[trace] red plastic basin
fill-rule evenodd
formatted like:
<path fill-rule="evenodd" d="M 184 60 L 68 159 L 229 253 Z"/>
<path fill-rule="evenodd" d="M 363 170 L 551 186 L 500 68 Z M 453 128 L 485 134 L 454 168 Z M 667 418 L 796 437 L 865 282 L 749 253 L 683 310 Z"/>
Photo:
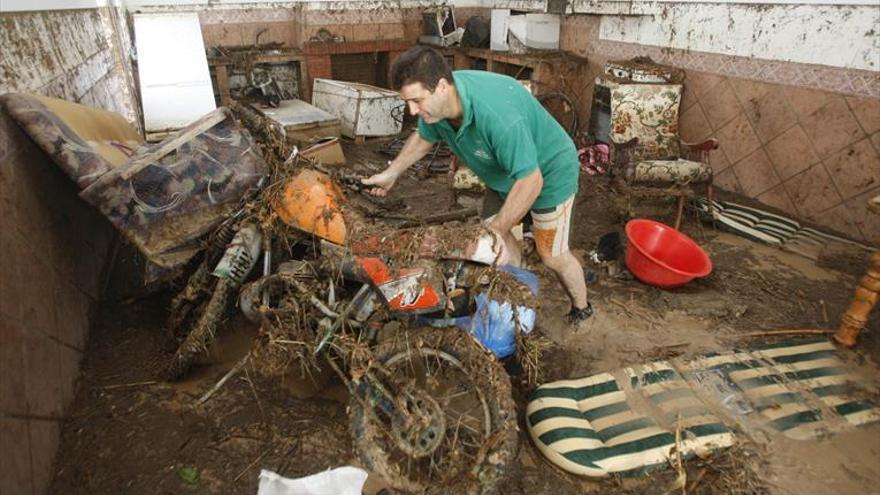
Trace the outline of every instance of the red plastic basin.
<path fill-rule="evenodd" d="M 662 223 L 644 219 L 633 219 L 626 224 L 625 231 L 629 241 L 626 249 L 625 260 L 627 267 L 636 278 L 647 284 L 666 289 L 682 286 L 695 278 L 707 276 L 712 270 L 712 263 L 703 249 L 687 236 Z"/>

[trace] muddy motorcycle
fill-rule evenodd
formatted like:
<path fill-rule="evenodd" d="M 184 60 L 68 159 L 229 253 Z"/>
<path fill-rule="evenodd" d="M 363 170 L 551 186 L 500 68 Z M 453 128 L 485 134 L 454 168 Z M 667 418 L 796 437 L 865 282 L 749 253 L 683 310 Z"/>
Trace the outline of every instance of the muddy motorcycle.
<path fill-rule="evenodd" d="M 255 223 L 252 202 L 260 196 L 268 178 L 264 177 L 242 197 L 241 205 L 220 224 L 209 237 L 203 248 L 200 261 L 183 288 L 171 301 L 166 328 L 176 348 L 174 355 L 163 371 L 163 378 L 173 381 L 182 378 L 202 355 L 206 354 L 219 325 L 231 311 L 240 286 L 251 273 L 260 253 L 253 253 L 251 246 L 262 241 L 262 235 Z M 267 263 L 270 256 L 267 251 L 266 257 Z"/>
<path fill-rule="evenodd" d="M 457 328 L 411 328 L 414 318 L 443 322 L 473 311 L 477 295 L 503 287 L 521 307 L 531 304 L 529 289 L 509 273 L 493 269 L 503 245 L 496 235 L 478 226 L 461 230 L 461 235 L 452 240 L 429 228 L 399 231 L 376 229 L 342 209 L 343 195 L 340 185 L 321 172 L 304 168 L 270 201 L 279 220 L 301 234 L 290 249 L 273 252 L 268 246 L 286 243 L 262 239 L 254 223 L 239 217 L 236 230 L 219 261 L 206 255 L 205 260 L 217 266 L 203 271 L 218 279 L 211 294 L 204 293 L 194 328 L 177 353 L 171 371 L 180 372 L 187 356 L 205 349 L 216 323 L 208 323 L 237 292 L 245 271 L 250 271 L 263 250 L 264 275 L 245 285 L 240 294 L 240 308 L 247 317 L 261 323 L 261 338 L 250 359 L 263 369 L 281 374 L 297 366 L 330 366 L 351 392 L 350 423 L 353 440 L 364 464 L 398 490 L 409 492 L 496 493 L 519 446 L 509 378 L 494 355 L 467 333 Z M 391 318 L 404 321 L 404 325 L 386 325 Z M 191 300 L 185 288 L 179 300 Z M 272 258 L 285 260 L 273 267 Z"/>

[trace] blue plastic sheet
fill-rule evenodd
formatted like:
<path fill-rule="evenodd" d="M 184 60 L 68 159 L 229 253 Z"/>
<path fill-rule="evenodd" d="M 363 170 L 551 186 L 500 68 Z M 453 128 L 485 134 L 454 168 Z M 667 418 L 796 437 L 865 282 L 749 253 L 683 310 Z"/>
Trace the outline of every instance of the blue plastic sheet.
<path fill-rule="evenodd" d="M 488 298 L 485 294 L 478 294 L 475 299 L 476 311 L 472 316 L 434 320 L 419 318 L 420 323 L 426 323 L 433 326 L 448 326 L 453 325 L 467 331 L 499 358 L 504 358 L 514 354 L 516 350 L 516 332 L 519 331 L 527 334 L 533 330 L 536 320 L 536 311 L 532 308 L 521 306 L 516 307 L 516 318 L 514 318 L 514 309 L 509 302 L 503 302 Z M 527 285 L 534 296 L 538 295 L 538 277 L 527 270 L 508 265 L 499 268 L 512 274 L 521 282 Z"/>

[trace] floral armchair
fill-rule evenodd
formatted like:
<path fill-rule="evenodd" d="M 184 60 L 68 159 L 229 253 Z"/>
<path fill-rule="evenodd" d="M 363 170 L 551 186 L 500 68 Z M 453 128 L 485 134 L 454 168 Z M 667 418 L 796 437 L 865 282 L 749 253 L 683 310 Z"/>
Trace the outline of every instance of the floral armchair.
<path fill-rule="evenodd" d="M 678 199 L 675 229 L 680 227 L 685 197 L 693 196 L 695 185 L 705 185 L 708 199 L 711 205 L 713 173 L 709 163 L 709 152 L 719 147 L 716 139 L 710 139 L 698 144 L 688 144 L 680 140 L 678 133 L 678 123 L 682 86 L 678 84 L 611 84 L 611 126 L 609 137 L 612 144 L 615 174 L 627 198 L 627 213 L 632 214 L 631 202 L 633 196 L 653 196 L 676 195 Z"/>

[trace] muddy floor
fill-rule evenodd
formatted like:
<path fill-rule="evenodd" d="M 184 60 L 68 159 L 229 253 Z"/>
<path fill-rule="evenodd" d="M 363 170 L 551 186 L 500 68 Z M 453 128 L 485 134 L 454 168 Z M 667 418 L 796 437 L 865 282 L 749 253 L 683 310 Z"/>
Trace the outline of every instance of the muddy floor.
<path fill-rule="evenodd" d="M 346 390 L 328 375 L 316 377 L 314 384 L 295 379 L 265 380 L 247 365 L 200 405 L 196 402 L 247 352 L 258 329 L 238 316 L 223 325 L 210 358 L 183 383 L 164 383 L 156 375 L 170 355 L 164 323 L 171 290 L 147 293 L 138 286 L 136 255 L 123 248 L 111 285 L 111 291 L 90 337 L 76 396 L 64 426 L 51 493 L 86 494 L 255 493 L 260 469 L 269 469 L 291 478 L 339 466 L 360 464 L 349 435 Z M 604 267 L 584 263 L 590 274 L 590 298 L 596 311 L 587 328 L 575 333 L 561 320 L 569 302 L 556 280 L 531 257 L 532 269 L 540 275 L 542 294 L 538 330 L 552 342 L 540 360 L 540 375 L 544 381 L 581 376 L 653 360 L 724 350 L 766 339 L 743 334 L 779 329 L 831 329 L 837 324 L 866 265 L 867 254 L 853 249 L 828 250 L 813 260 L 712 229 L 688 213 L 682 229 L 706 249 L 714 264 L 713 274 L 677 290 L 663 291 L 608 275 Z M 875 482 L 880 476 L 880 428 L 875 427 L 817 442 L 742 443 L 724 455 L 688 463 L 687 493 L 777 493 L 782 494 L 879 493 Z M 514 473 L 504 490 L 505 494 L 666 493 L 675 475 L 669 472 L 638 479 L 587 481 L 560 472 L 541 459 L 521 424 L 521 446 Z M 618 201 L 604 177 L 582 177 L 570 246 L 583 259 L 602 234 L 622 230 L 622 216 L 614 206 Z M 393 215 L 412 219 L 449 211 L 446 177 L 411 172 L 393 192 L 407 206 Z M 878 380 L 875 365 L 880 357 L 880 326 L 876 312 L 854 355 L 869 371 L 870 380 Z M 387 158 L 371 151 L 381 143 L 346 148 L 351 171 L 364 174 L 380 169 Z M 671 223 L 674 219 L 674 201 L 636 202 L 638 215 Z M 529 392 L 519 375 L 513 377 L 514 393 L 521 415 Z M 380 480 L 369 479 L 365 493 L 379 493 L 384 488 Z M 461 196 L 457 208 L 479 206 L 477 197 Z"/>

